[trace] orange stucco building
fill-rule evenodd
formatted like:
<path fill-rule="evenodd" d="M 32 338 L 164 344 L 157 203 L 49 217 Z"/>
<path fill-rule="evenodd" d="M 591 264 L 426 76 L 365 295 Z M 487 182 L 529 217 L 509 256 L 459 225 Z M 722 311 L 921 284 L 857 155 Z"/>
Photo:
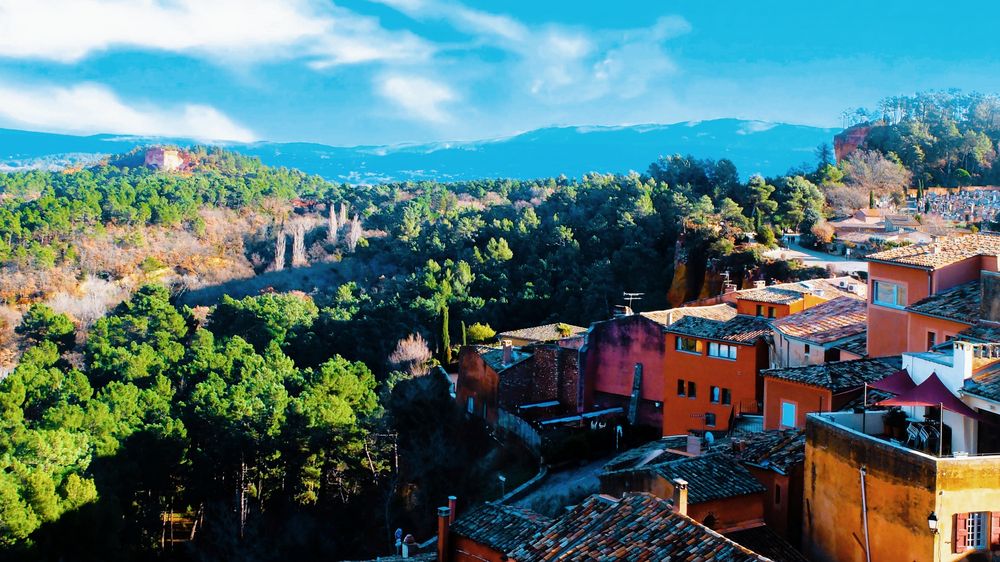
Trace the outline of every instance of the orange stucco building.
<path fill-rule="evenodd" d="M 767 338 L 770 333 L 770 326 L 765 318 L 753 316 L 739 315 L 729 320 L 721 321 L 690 317 L 677 322 L 667 329 L 669 337 L 666 353 L 668 367 L 664 373 L 666 392 L 664 398 L 663 435 L 683 434 L 689 431 L 727 431 L 740 414 L 759 414 L 763 388 L 759 383 L 759 371 L 768 366 L 769 356 Z"/>
<path fill-rule="evenodd" d="M 921 561 L 990 560 L 990 553 L 1000 552 L 1000 456 L 952 458 L 935 457 L 865 434 L 861 429 L 862 414 L 838 413 L 809 416 L 806 427 L 803 552 L 815 562 Z M 869 429 L 883 423 L 870 412 L 865 423 Z"/>
<path fill-rule="evenodd" d="M 914 315 L 908 308 L 922 300 L 978 279 L 982 271 L 997 272 L 1000 252 L 1000 237 L 990 233 L 948 238 L 938 242 L 901 247 L 869 255 L 868 319 L 870 328 L 868 332 L 867 350 L 870 357 L 892 356 L 907 351 L 924 351 L 932 341 L 937 344 L 967 327 L 948 319 L 936 318 L 927 314 Z"/>

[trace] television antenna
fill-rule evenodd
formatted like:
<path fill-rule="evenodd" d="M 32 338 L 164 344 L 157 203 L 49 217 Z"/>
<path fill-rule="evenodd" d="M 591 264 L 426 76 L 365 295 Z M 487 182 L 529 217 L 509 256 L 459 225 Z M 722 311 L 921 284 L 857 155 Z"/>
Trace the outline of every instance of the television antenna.
<path fill-rule="evenodd" d="M 623 292 L 623 298 L 626 302 L 628 307 L 631 309 L 634 301 L 641 300 L 645 293 L 637 293 Z"/>

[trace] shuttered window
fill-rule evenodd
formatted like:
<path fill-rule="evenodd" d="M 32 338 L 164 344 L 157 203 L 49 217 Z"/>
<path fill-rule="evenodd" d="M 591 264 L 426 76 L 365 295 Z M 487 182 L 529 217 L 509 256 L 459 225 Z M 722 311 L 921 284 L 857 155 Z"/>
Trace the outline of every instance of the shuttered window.
<path fill-rule="evenodd" d="M 1000 546 L 1000 512 L 971 512 L 955 514 L 953 524 L 954 534 L 952 543 L 954 554 L 968 551 L 987 550 Z"/>

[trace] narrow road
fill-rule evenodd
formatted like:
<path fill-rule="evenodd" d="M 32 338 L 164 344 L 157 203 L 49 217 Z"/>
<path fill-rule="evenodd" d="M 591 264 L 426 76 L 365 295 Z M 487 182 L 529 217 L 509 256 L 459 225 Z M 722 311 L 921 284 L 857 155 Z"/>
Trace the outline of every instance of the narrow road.
<path fill-rule="evenodd" d="M 808 267 L 826 267 L 830 264 L 835 271 L 845 273 L 856 271 L 868 271 L 867 262 L 829 254 L 815 250 L 805 248 L 786 238 L 787 247 L 768 251 L 764 255 L 768 258 L 790 260 L 799 259 Z"/>

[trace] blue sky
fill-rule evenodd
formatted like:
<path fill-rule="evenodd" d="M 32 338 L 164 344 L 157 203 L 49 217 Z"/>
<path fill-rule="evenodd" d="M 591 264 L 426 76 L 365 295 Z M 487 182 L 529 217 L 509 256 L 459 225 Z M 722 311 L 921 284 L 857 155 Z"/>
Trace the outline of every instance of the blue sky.
<path fill-rule="evenodd" d="M 662 123 L 732 117 L 836 127 L 845 107 L 872 106 L 883 96 L 950 87 L 1000 93 L 1000 43 L 995 38 L 1000 6 L 992 2 L 851 2 L 655 0 L 565 1 L 377 0 L 0 0 L 0 127 L 75 133 L 112 133 L 181 136 L 209 139 L 304 141 L 346 145 L 494 138 L 549 125 Z"/>

